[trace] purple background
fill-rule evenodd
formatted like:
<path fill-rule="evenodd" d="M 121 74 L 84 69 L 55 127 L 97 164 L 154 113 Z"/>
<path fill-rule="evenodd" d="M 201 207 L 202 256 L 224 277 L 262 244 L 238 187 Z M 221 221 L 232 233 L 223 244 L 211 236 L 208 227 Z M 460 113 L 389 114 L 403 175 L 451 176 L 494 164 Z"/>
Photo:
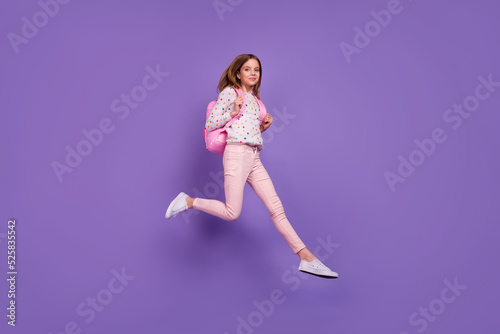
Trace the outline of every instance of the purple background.
<path fill-rule="evenodd" d="M 237 1 L 219 18 L 212 1 L 72 1 L 59 7 L 59 12 L 16 52 L 7 38 L 10 32 L 21 34 L 24 16 L 31 20 L 42 7 L 34 1 L 0 1 L 1 54 L 0 97 L 1 270 L 0 295 L 2 333 L 59 333 L 73 320 L 83 333 L 238 333 L 238 318 L 259 320 L 254 302 L 269 299 L 272 291 L 279 288 L 286 300 L 252 329 L 253 333 L 420 333 L 499 333 L 498 310 L 499 198 L 500 86 L 455 130 L 442 118 L 445 111 L 474 93 L 480 76 L 500 81 L 498 4 L 493 1 L 401 1 L 402 11 L 348 62 L 339 47 L 342 42 L 354 44 L 355 29 L 374 20 L 370 12 L 387 8 L 387 1 Z M 207 103 L 216 98 L 216 87 L 223 70 L 241 53 L 255 53 L 262 62 L 261 98 L 275 120 L 265 137 L 261 158 L 283 203 L 288 218 L 311 252 L 327 237 L 338 246 L 323 262 L 339 274 L 338 280 L 325 280 L 297 271 L 299 261 L 275 229 L 265 207 L 247 184 L 242 215 L 233 223 L 194 210 L 165 221 L 165 208 L 180 191 L 224 200 L 223 190 L 210 175 L 222 172 L 221 157 L 206 151 L 202 133 Z M 434 128 L 441 128 L 448 138 L 392 192 L 383 174 L 387 171 L 397 173 L 399 154 L 407 159 L 417 147 L 413 140 L 429 138 Z M 85 138 L 81 131 L 94 129 L 107 117 L 115 127 L 60 183 L 50 164 L 65 161 L 67 144 L 74 149 Z M 17 218 L 17 329 L 7 325 L 6 238 L 8 218 Z M 157 66 L 169 75 L 123 119 L 110 108 L 113 101 L 141 84 L 147 68 Z M 89 323 L 75 309 L 96 295 L 113 298 Z M 105 294 L 114 269 L 134 276 L 119 294 Z M 466 288 L 451 304 L 440 302 L 441 291 L 456 278 Z M 438 310 L 432 321 L 418 314 L 412 324 L 409 318 L 422 307 Z"/>

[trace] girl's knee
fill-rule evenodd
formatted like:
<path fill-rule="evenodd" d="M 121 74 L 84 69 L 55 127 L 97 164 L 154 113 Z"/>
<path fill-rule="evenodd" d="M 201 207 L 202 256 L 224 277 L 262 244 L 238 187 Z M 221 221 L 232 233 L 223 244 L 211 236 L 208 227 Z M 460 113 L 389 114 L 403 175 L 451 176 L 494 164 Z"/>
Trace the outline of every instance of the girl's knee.
<path fill-rule="evenodd" d="M 226 220 L 229 221 L 234 221 L 238 219 L 241 213 L 241 210 L 234 210 L 228 209 L 226 216 Z"/>

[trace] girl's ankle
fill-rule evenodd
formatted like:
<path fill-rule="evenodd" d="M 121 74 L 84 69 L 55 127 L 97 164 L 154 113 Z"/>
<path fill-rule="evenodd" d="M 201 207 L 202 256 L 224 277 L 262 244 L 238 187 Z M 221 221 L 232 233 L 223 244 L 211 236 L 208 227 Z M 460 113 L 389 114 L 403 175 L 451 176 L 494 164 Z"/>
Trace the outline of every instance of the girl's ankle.
<path fill-rule="evenodd" d="M 188 198 L 190 197 L 186 198 L 186 203 L 188 207 L 188 209 L 192 209 L 193 207 L 194 198 Z"/>

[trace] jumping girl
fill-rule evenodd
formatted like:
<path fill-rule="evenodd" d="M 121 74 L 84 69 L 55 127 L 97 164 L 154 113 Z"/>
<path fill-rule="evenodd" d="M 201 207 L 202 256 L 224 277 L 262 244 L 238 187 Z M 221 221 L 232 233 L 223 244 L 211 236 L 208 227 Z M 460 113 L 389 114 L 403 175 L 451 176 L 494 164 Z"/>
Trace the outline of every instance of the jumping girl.
<path fill-rule="evenodd" d="M 282 235 L 292 251 L 300 257 L 299 271 L 326 278 L 337 278 L 338 274 L 332 271 L 309 251 L 293 229 L 285 214 L 283 206 L 276 192 L 271 179 L 260 159 L 260 154 L 263 144 L 261 133 L 267 130 L 274 120 L 268 112 L 260 125 L 260 109 L 256 98 L 260 100 L 260 87 L 262 75 L 261 63 L 258 57 L 252 54 L 243 54 L 236 57 L 222 75 L 218 87 L 218 100 L 206 122 L 205 127 L 207 132 L 222 127 L 230 120 L 239 114 L 243 101 L 234 88 L 244 91 L 246 104 L 240 118 L 226 128 L 227 138 L 222 160 L 224 169 L 224 183 L 226 203 L 213 199 L 193 198 L 181 191 L 168 207 L 165 217 L 169 219 L 189 209 L 196 209 L 218 217 L 227 221 L 234 221 L 240 216 L 245 185 L 247 181 L 264 203 L 278 232 Z"/>

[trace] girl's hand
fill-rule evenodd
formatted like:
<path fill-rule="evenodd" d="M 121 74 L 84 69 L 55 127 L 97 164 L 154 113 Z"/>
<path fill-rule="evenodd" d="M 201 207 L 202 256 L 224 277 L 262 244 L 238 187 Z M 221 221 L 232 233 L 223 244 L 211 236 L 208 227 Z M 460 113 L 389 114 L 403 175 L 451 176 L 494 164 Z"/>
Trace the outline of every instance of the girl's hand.
<path fill-rule="evenodd" d="M 268 113 L 266 113 L 266 114 L 261 125 L 261 132 L 265 131 L 271 125 L 273 121 L 273 117 Z"/>
<path fill-rule="evenodd" d="M 235 90 L 237 97 L 234 101 L 234 110 L 231 112 L 230 113 L 231 118 L 232 118 L 239 114 L 241 106 L 242 106 L 243 101 L 243 97 L 238 95 L 238 92 Z"/>

